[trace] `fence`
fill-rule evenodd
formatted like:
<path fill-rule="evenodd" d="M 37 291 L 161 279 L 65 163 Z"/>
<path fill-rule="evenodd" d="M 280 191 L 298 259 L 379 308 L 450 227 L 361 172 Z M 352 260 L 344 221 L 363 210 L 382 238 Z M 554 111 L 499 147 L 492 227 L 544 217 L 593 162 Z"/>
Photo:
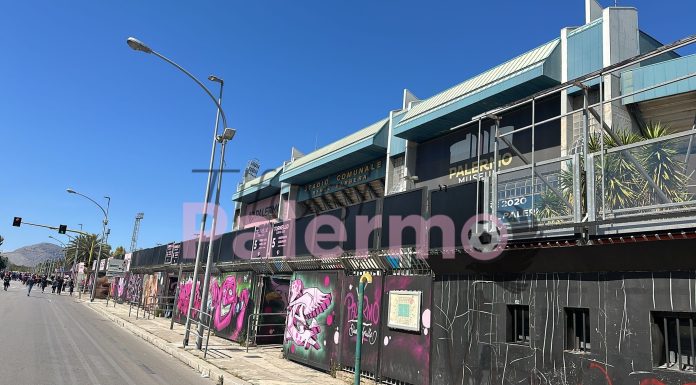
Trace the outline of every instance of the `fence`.
<path fill-rule="evenodd" d="M 696 77 L 696 71 L 637 89 L 627 89 L 620 93 L 604 90 L 621 71 L 636 68 L 641 62 L 692 44 L 696 41 L 695 34 L 650 52 L 601 69 L 521 100 L 479 115 L 453 129 L 465 127 L 475 130 L 478 124 L 478 138 L 484 130 L 484 124 L 491 124 L 495 133 L 492 151 L 488 154 L 478 149 L 477 164 L 490 156 L 484 163 L 490 165 L 492 172 L 484 180 L 483 191 L 476 193 L 487 212 L 505 220 L 512 241 L 552 236 L 576 236 L 580 233 L 611 234 L 649 229 L 662 230 L 682 228 L 696 217 L 696 159 L 691 155 L 695 152 L 696 116 L 690 130 L 673 133 L 655 122 L 647 124 L 638 118 L 628 119 L 628 126 L 618 117 L 622 101 L 631 101 L 634 97 L 663 91 L 667 86 L 682 85 Z M 567 140 L 559 158 L 544 146 L 544 134 L 551 124 L 558 126 Z M 551 117 L 539 115 L 546 102 L 560 96 L 562 105 L 564 96 L 573 95 L 576 107 Z M 524 127 L 500 126 L 509 117 L 530 112 Z M 682 217 L 682 221 L 675 221 L 673 217 Z"/>
<path fill-rule="evenodd" d="M 258 329 L 266 327 L 277 328 L 283 332 L 279 333 L 265 333 L 260 336 L 263 337 L 284 337 L 284 328 L 286 324 L 287 313 L 283 312 L 284 313 L 254 313 L 250 315 L 247 320 L 247 326 L 245 343 L 247 354 L 251 345 L 257 346 Z M 282 323 L 277 322 L 281 319 L 283 319 Z"/>

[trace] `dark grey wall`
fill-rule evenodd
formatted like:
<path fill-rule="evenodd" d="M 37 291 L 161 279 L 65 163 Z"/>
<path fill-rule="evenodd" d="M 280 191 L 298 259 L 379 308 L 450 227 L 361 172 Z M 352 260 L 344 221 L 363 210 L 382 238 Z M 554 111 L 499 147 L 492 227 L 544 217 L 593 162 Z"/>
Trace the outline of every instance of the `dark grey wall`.
<path fill-rule="evenodd" d="M 660 385 L 696 383 L 696 374 L 653 368 L 651 338 L 651 311 L 692 312 L 696 307 L 696 274 L 691 272 L 630 273 L 601 273 L 467 274 L 436 277 L 434 288 L 431 375 L 433 384 L 599 384 L 618 385 L 623 384 Z M 565 307 L 589 307 L 591 353 L 583 354 L 564 351 Z M 530 305 L 530 346 L 506 343 L 507 304 Z"/>

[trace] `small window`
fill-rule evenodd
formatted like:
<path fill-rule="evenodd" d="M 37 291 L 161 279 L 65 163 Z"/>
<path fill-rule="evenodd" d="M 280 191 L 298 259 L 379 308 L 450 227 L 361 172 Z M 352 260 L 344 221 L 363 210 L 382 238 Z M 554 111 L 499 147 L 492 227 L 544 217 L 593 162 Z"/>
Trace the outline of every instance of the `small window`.
<path fill-rule="evenodd" d="M 660 312 L 652 312 L 652 344 L 653 362 L 655 367 L 684 371 L 694 371 L 694 346 L 695 342 L 694 335 L 694 323 L 696 323 L 696 313 Z"/>
<path fill-rule="evenodd" d="M 508 328 L 507 335 L 507 341 L 513 343 L 524 344 L 528 345 L 530 343 L 529 324 L 529 306 L 525 305 L 508 305 L 508 320 L 507 324 Z"/>
<path fill-rule="evenodd" d="M 586 353 L 591 350 L 590 339 L 589 309 L 585 308 L 565 308 L 566 326 L 565 349 L 569 351 Z"/>

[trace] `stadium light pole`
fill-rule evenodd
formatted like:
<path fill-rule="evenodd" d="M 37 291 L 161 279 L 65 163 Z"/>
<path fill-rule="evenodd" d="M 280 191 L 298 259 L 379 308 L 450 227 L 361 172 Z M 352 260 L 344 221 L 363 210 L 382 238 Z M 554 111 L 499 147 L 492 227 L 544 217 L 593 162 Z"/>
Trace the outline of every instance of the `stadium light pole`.
<path fill-rule="evenodd" d="M 108 215 L 110 204 L 111 197 L 107 196 L 103 197 L 107 200 L 107 208 L 105 209 L 98 203 L 93 199 L 85 195 L 78 192 L 71 188 L 66 189 L 66 191 L 71 194 L 75 194 L 83 197 L 87 199 L 96 205 L 100 208 L 104 215 L 102 230 L 102 237 L 99 246 L 97 258 L 97 264 L 94 270 L 94 276 L 92 288 L 92 293 L 90 298 L 90 302 L 93 302 L 95 297 L 98 275 L 100 268 L 100 261 L 102 253 L 102 247 L 104 238 L 106 231 L 106 227 L 108 224 Z"/>
<path fill-rule="evenodd" d="M 155 51 L 134 37 L 127 38 L 127 45 L 134 50 L 154 55 L 173 66 L 182 72 L 197 84 L 211 99 L 217 107 L 216 118 L 216 123 L 214 130 L 208 175 L 201 219 L 198 243 L 192 280 L 192 293 L 190 297 L 186 315 L 185 332 L 183 343 L 185 348 L 188 344 L 190 334 L 191 314 L 196 291 L 198 274 L 203 245 L 203 240 L 207 218 L 208 204 L 210 200 L 213 175 L 213 171 L 218 134 L 218 115 L 222 120 L 224 129 L 228 127 L 225 113 L 221 106 L 222 94 L 218 100 L 206 86 L 188 71 L 173 61 L 161 54 Z"/>

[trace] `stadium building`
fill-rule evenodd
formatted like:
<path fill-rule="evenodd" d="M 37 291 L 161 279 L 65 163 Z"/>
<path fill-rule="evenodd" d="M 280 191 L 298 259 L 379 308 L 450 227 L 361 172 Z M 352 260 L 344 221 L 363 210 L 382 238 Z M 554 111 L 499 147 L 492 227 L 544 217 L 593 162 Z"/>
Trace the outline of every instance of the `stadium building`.
<path fill-rule="evenodd" d="M 286 358 L 325 371 L 354 371 L 358 278 L 367 271 L 374 276 L 364 292 L 362 376 L 390 384 L 696 384 L 694 324 L 696 320 L 696 176 L 696 55 L 680 56 L 676 50 L 696 42 L 696 35 L 664 45 L 639 28 L 637 8 L 600 6 L 593 0 L 586 0 L 584 26 L 562 28 L 558 37 L 431 97 L 421 100 L 405 89 L 401 107 L 333 143 L 305 155 L 292 148 L 289 160 L 261 176 L 245 178 L 233 196 L 236 206 L 233 231 L 213 241 L 215 264 L 207 308 L 215 317 L 213 332 L 237 342 L 282 343 Z M 124 300 L 145 302 L 176 294 L 174 320 L 182 322 L 191 294 L 196 240 L 134 252 L 129 275 L 120 278 Z"/>

